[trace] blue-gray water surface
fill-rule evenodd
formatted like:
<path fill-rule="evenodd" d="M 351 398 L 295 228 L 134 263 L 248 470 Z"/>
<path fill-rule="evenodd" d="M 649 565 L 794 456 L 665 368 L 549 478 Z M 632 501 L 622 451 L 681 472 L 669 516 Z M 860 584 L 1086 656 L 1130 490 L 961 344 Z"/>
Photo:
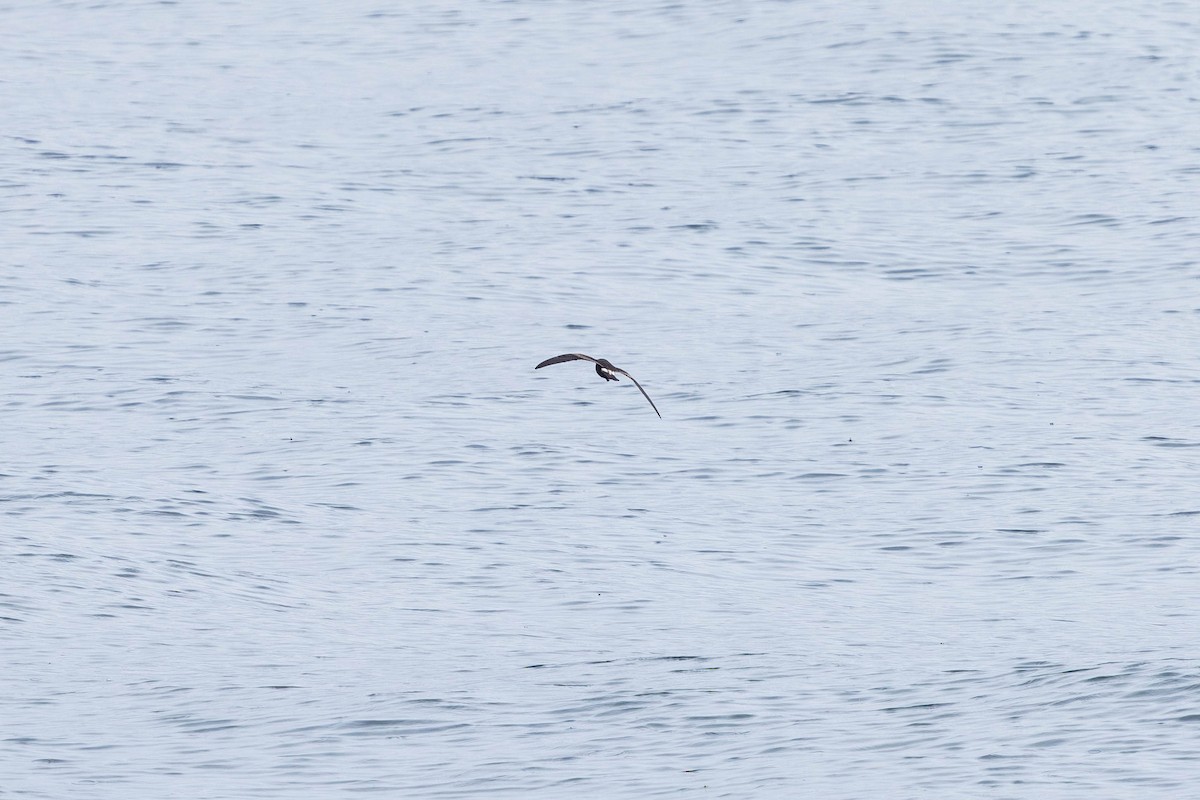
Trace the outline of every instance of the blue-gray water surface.
<path fill-rule="evenodd" d="M 1200 786 L 1200 355 L 1198 19 L 1193 4 L 797 2 L 146 3 L 49 1 L 0 8 L 0 388 L 0 797 L 35 798 L 590 797 L 1181 798 Z M 635 375 L 663 413 L 660 420 L 629 381 L 604 382 L 582 361 L 532 369 L 566 351 L 606 357 Z"/>

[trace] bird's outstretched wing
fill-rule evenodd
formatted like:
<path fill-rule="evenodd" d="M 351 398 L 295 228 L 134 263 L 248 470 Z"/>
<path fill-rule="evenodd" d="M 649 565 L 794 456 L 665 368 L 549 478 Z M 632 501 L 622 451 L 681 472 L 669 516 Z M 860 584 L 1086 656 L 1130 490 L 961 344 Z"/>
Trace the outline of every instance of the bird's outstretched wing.
<path fill-rule="evenodd" d="M 660 418 L 663 417 L 652 400 L 638 381 L 634 377 L 624 370 L 619 368 L 614 367 L 613 370 L 627 376 L 637 387 L 650 404 Z"/>
<path fill-rule="evenodd" d="M 575 360 L 584 360 L 597 363 L 597 359 L 591 357 L 583 354 L 577 354 L 569 353 L 553 357 L 538 364 L 534 369 L 539 369 L 543 367 Z"/>

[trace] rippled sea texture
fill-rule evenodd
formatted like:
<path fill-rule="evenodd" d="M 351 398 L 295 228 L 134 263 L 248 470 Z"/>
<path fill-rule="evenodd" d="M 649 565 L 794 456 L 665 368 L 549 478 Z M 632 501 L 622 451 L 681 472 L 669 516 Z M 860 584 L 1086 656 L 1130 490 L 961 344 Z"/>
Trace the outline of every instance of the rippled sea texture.
<path fill-rule="evenodd" d="M 1195 9 L 1187 3 L 1081 4 L 573 3 L 10 4 L 1 10 L 0 327 L 0 566 L 0 795 L 28 798 L 596 797 L 1181 798 L 1200 785 L 1198 278 Z M 629 382 L 602 382 L 585 362 L 532 367 L 563 351 L 607 357 L 639 378 L 664 415 L 660 421 Z"/>

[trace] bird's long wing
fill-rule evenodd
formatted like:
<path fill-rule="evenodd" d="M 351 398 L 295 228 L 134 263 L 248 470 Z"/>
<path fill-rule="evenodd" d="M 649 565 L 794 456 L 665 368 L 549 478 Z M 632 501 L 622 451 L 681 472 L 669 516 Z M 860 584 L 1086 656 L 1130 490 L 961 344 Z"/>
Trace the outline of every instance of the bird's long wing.
<path fill-rule="evenodd" d="M 619 368 L 614 367 L 614 371 L 618 372 L 627 376 L 637 387 L 650 404 L 660 418 L 663 417 L 652 400 L 638 381 L 634 377 L 624 370 Z"/>
<path fill-rule="evenodd" d="M 581 354 L 568 353 L 553 357 L 538 364 L 534 369 L 539 369 L 543 367 L 575 360 L 584 360 L 596 363 L 597 360 L 587 355 Z"/>

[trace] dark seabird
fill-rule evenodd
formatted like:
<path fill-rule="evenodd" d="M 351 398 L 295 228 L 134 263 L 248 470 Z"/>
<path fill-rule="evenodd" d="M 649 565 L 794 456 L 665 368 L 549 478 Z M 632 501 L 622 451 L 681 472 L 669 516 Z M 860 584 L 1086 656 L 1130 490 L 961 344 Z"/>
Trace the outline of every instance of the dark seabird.
<path fill-rule="evenodd" d="M 605 358 L 598 359 L 582 354 L 570 353 L 557 356 L 546 360 L 537 365 L 535 369 L 574 360 L 583 360 L 595 363 L 595 370 L 598 375 L 606 380 L 618 381 L 616 373 L 624 375 L 630 379 L 641 392 L 661 419 L 661 414 L 652 400 L 635 378 L 626 371 L 615 366 Z"/>

